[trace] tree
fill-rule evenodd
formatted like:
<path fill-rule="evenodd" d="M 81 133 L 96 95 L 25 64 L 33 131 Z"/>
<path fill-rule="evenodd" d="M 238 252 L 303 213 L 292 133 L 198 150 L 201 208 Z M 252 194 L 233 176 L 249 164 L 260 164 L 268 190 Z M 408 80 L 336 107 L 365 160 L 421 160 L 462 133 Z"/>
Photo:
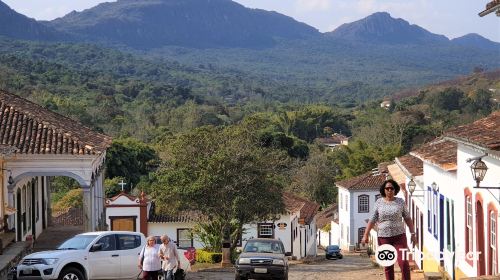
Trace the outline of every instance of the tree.
<path fill-rule="evenodd" d="M 231 126 L 225 128 L 203 127 L 179 135 L 165 142 L 160 154 L 163 160 L 163 164 L 155 174 L 154 181 L 149 191 L 156 200 L 157 210 L 164 213 L 172 213 L 178 210 L 197 210 L 210 219 L 208 220 L 222 223 L 221 230 L 226 239 L 231 235 L 237 236 L 241 234 L 243 225 L 255 221 L 272 219 L 284 209 L 282 198 L 282 187 L 279 180 L 280 168 L 286 167 L 286 157 L 283 153 L 259 146 L 256 139 L 251 132 L 240 127 Z M 231 233 L 232 224 L 238 225 L 236 234 Z M 232 239 L 231 249 L 235 247 L 237 240 Z"/>
<path fill-rule="evenodd" d="M 158 157 L 154 149 L 139 141 L 131 138 L 127 138 L 125 139 L 120 139 L 114 140 L 111 146 L 107 151 L 106 162 L 106 178 L 111 179 L 117 177 L 123 177 L 127 182 L 128 188 L 131 188 L 131 184 L 135 186 L 139 182 L 141 177 L 146 175 L 153 171 L 156 166 L 158 161 Z"/>
<path fill-rule="evenodd" d="M 334 185 L 335 177 L 337 174 L 337 168 L 324 152 L 315 150 L 304 165 L 297 172 L 293 178 L 290 188 L 295 193 L 299 193 L 324 206 L 333 203 L 337 196 L 337 191 Z"/>

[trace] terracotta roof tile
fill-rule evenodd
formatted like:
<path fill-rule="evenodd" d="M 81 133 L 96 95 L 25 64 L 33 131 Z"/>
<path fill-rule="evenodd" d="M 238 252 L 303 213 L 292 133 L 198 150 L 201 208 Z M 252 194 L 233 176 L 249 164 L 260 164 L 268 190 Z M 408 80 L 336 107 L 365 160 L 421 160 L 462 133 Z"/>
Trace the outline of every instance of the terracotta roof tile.
<path fill-rule="evenodd" d="M 11 146 L 17 148 L 16 153 L 25 154 L 99 154 L 104 152 L 111 143 L 111 137 L 96 132 L 78 122 L 53 112 L 16 95 L 0 90 L 0 144 Z"/>
<path fill-rule="evenodd" d="M 309 224 L 313 219 L 317 213 L 320 206 L 316 203 L 308 200 L 304 198 L 298 196 L 284 191 L 283 196 L 283 200 L 285 205 L 285 209 L 292 212 L 300 211 L 300 217 L 305 219 L 306 224 Z"/>
<path fill-rule="evenodd" d="M 486 148 L 496 151 L 500 151 L 500 110 L 495 112 L 494 112 L 486 118 L 480 119 L 470 124 L 459 126 L 455 128 L 448 130 L 444 135 L 451 138 L 454 138 L 461 141 L 466 142 Z"/>
<path fill-rule="evenodd" d="M 331 136 L 319 138 L 316 138 L 316 140 L 323 144 L 327 145 L 330 144 L 341 144 L 343 140 L 344 142 L 350 138 L 342 134 L 335 133 L 331 135 Z"/>
<path fill-rule="evenodd" d="M 349 190 L 364 190 L 369 189 L 378 190 L 383 183 L 386 179 L 387 174 L 379 173 L 367 172 L 367 173 L 348 179 L 340 181 L 336 183 L 337 186 L 342 187 Z"/>
<path fill-rule="evenodd" d="M 419 176 L 423 175 L 423 161 L 416 157 L 409 154 L 408 154 L 401 157 L 396 157 L 396 161 L 399 165 L 403 167 L 413 176 Z"/>
<path fill-rule="evenodd" d="M 180 211 L 174 215 L 170 215 L 158 214 L 155 213 L 155 205 L 153 201 L 152 203 L 149 212 L 148 218 L 148 222 L 155 223 L 172 223 L 176 222 L 181 223 L 191 223 L 191 222 L 195 223 L 205 221 L 207 220 L 207 217 L 203 215 L 198 211 Z"/>
<path fill-rule="evenodd" d="M 322 228 L 328 224 L 336 219 L 338 220 L 338 207 L 336 203 L 335 203 L 330 206 L 317 214 L 316 219 L 317 228 Z"/>
<path fill-rule="evenodd" d="M 430 142 L 409 153 L 423 161 L 427 161 L 439 166 L 445 170 L 449 171 L 456 170 L 457 166 L 456 164 L 457 160 L 457 144 L 451 141 L 446 140 L 439 138 Z"/>

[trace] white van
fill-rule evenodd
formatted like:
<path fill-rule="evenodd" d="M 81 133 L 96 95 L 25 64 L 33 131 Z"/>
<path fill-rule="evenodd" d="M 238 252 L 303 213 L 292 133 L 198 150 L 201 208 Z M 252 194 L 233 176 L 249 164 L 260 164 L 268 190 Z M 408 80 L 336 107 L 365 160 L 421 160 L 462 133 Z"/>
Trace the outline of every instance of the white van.
<path fill-rule="evenodd" d="M 118 231 L 107 231 L 103 232 L 89 232 L 77 235 L 61 244 L 56 250 L 39 252 L 28 255 L 23 258 L 17 267 L 17 279 L 67 279 L 76 280 L 99 279 L 135 279 L 140 272 L 138 265 L 139 255 L 146 242 L 143 234 L 138 232 Z"/>

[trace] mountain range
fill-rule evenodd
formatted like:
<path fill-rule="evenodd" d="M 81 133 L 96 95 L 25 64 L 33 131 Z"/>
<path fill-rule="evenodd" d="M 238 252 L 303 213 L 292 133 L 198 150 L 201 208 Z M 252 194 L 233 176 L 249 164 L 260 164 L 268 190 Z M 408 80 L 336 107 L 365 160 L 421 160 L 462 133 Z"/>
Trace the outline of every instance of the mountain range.
<path fill-rule="evenodd" d="M 247 8 L 230 0 L 119 0 L 115 2 L 106 2 L 81 12 L 74 11 L 60 18 L 50 21 L 38 22 L 16 12 L 0 1 L 0 35 L 22 39 L 51 41 L 58 40 L 67 40 L 118 44 L 138 49 L 152 49 L 167 46 L 178 46 L 194 48 L 269 48 L 275 46 L 278 39 L 291 40 L 304 40 L 320 38 L 337 39 L 337 40 L 381 44 L 452 44 L 470 47 L 487 49 L 500 48 L 500 44 L 489 40 L 477 34 L 470 34 L 451 40 L 442 35 L 432 33 L 416 25 L 412 25 L 403 19 L 395 19 L 385 12 L 379 12 L 357 21 L 343 24 L 332 32 L 321 33 L 313 27 L 276 12 Z"/>
<path fill-rule="evenodd" d="M 408 87 L 450 79 L 471 72 L 473 68 L 492 69 L 500 68 L 500 61 L 491 57 L 500 51 L 500 44 L 489 40 L 477 34 L 469 34 L 452 40 L 384 12 L 379 12 L 357 21 L 344 24 L 330 32 L 322 33 L 306 24 L 276 12 L 247 8 L 230 0 L 119 0 L 115 2 L 104 3 L 80 12 L 74 11 L 60 18 L 50 21 L 36 21 L 14 11 L 0 1 L 0 36 L 19 39 L 53 42 L 64 41 L 69 44 L 89 43 L 123 51 L 160 63 L 165 60 L 183 64 L 202 72 L 211 71 L 237 77 L 243 75 L 262 81 L 261 88 L 277 82 L 304 92 L 321 92 L 322 96 L 350 95 L 378 96 Z M 71 59 L 59 57 L 69 63 Z"/>

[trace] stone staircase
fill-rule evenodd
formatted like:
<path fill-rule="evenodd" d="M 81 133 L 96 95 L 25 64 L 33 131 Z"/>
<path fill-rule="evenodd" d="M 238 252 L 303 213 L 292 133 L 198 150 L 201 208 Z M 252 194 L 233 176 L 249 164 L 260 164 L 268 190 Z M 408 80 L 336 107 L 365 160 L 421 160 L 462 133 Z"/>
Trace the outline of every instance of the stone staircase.
<path fill-rule="evenodd" d="M 53 226 L 55 227 L 50 227 L 44 230 L 40 236 L 35 240 L 33 247 L 33 252 L 48 250 L 52 250 L 58 247 L 61 243 L 77 234 L 84 232 L 83 226 Z"/>

